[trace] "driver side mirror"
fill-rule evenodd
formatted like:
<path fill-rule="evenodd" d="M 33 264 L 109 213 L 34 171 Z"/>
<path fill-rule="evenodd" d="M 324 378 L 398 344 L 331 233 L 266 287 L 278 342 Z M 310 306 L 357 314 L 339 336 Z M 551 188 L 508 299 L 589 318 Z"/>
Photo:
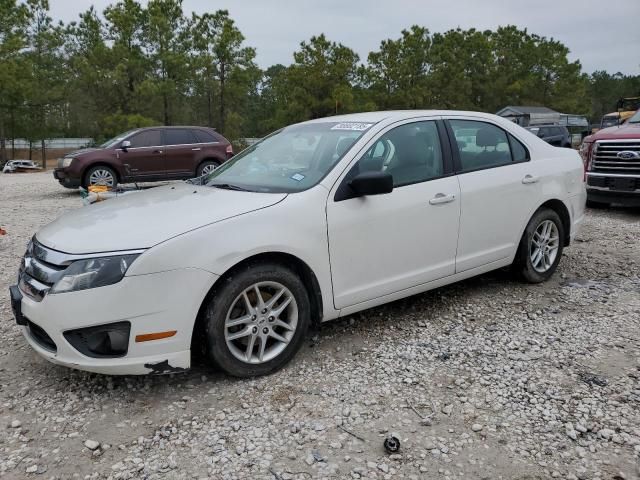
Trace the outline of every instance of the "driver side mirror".
<path fill-rule="evenodd" d="M 128 140 L 124 140 L 121 145 L 121 149 L 126 152 L 129 147 L 131 146 L 131 142 Z"/>
<path fill-rule="evenodd" d="M 390 173 L 382 171 L 368 171 L 359 174 L 350 181 L 349 185 L 354 192 L 359 196 L 363 196 L 384 194 L 392 192 L 393 188 L 393 178 Z"/>

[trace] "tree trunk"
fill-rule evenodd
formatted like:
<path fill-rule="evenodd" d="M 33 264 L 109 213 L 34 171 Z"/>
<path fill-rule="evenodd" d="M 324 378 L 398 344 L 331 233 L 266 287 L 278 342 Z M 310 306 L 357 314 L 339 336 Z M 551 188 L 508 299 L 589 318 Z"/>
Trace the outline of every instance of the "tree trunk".
<path fill-rule="evenodd" d="M 0 162 L 4 163 L 7 159 L 6 154 L 6 144 L 5 135 L 4 122 L 1 118 L 0 121 Z"/>
<path fill-rule="evenodd" d="M 169 110 L 167 94 L 163 92 L 163 99 L 164 119 L 164 125 L 166 126 L 170 125 L 170 122 L 168 108 Z"/>
<path fill-rule="evenodd" d="M 12 159 L 16 158 L 15 157 L 15 113 L 13 109 L 11 109 L 11 114 L 10 112 L 11 118 L 11 151 Z"/>
<path fill-rule="evenodd" d="M 209 87 L 207 91 L 207 109 L 208 125 L 211 129 L 212 125 L 213 122 L 212 117 L 212 94 L 211 87 Z"/>
<path fill-rule="evenodd" d="M 41 141 L 41 152 L 42 166 L 43 170 L 46 170 L 46 152 L 45 141 L 43 138 Z"/>
<path fill-rule="evenodd" d="M 225 105 L 224 101 L 225 85 L 225 64 L 221 62 L 220 69 L 220 93 L 219 98 L 220 104 L 219 108 L 220 114 L 220 120 L 219 131 L 224 135 L 225 127 Z"/>

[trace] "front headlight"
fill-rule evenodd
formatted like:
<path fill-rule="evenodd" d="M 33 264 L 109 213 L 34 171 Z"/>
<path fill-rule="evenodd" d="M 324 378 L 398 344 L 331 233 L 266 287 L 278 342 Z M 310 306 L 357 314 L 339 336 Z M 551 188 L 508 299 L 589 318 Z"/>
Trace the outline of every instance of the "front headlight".
<path fill-rule="evenodd" d="M 73 262 L 64 272 L 64 276 L 53 285 L 50 292 L 52 294 L 76 291 L 110 285 L 119 282 L 124 276 L 127 270 L 139 254 L 130 254 L 132 255 L 117 256 L 85 259 Z"/>
<path fill-rule="evenodd" d="M 62 168 L 65 168 L 69 167 L 74 159 L 74 157 L 64 157 L 62 161 Z"/>

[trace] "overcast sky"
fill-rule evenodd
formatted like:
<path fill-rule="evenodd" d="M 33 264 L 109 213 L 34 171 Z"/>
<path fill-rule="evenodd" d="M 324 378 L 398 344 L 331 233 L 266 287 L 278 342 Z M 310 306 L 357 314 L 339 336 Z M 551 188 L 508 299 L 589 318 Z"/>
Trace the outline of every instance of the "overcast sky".
<path fill-rule="evenodd" d="M 257 51 L 257 62 L 262 68 L 277 63 L 289 64 L 300 42 L 320 33 L 353 49 L 365 60 L 369 51 L 377 49 L 382 39 L 399 37 L 401 30 L 415 24 L 425 26 L 432 32 L 443 32 L 452 28 L 494 29 L 500 25 L 513 24 L 537 34 L 559 40 L 570 48 L 570 59 L 579 59 L 585 71 L 606 70 L 612 73 L 640 74 L 640 0 L 372 0 L 243 0 L 227 1 L 205 0 L 184 0 L 183 7 L 186 13 L 227 9 L 246 38 L 247 45 L 255 47 Z M 50 0 L 52 16 L 66 22 L 77 19 L 78 14 L 93 4 L 100 12 L 114 0 Z"/>

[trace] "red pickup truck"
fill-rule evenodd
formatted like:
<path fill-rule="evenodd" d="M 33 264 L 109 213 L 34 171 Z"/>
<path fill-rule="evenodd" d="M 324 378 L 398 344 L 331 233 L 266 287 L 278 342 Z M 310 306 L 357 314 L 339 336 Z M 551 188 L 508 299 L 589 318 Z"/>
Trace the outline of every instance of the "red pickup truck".
<path fill-rule="evenodd" d="M 631 206 L 640 206 L 640 109 L 622 125 L 603 129 L 585 138 L 579 150 L 585 164 L 588 205 L 594 207 L 609 205 L 613 203 Z"/>

